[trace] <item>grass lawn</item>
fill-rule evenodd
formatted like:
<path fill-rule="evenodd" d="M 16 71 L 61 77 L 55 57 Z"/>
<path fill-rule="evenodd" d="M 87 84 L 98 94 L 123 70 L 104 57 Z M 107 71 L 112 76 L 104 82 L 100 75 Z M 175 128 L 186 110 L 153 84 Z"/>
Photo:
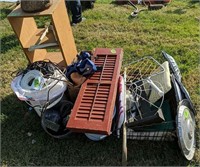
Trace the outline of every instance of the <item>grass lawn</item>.
<path fill-rule="evenodd" d="M 82 13 L 87 19 L 86 21 L 73 28 L 74 37 L 78 51 L 86 50 L 90 50 L 101 47 L 110 48 L 115 48 L 119 47 L 124 49 L 124 64 L 130 61 L 146 56 L 150 55 L 162 62 L 161 50 L 164 50 L 174 57 L 180 68 L 183 77 L 183 81 L 190 94 L 196 110 L 197 131 L 199 132 L 200 128 L 200 86 L 199 82 L 200 78 L 199 64 L 200 44 L 199 28 L 200 16 L 200 7 L 198 1 L 190 0 L 173 0 L 171 4 L 161 10 L 153 11 L 145 11 L 140 13 L 137 18 L 130 18 L 129 16 L 133 9 L 131 6 L 126 5 L 122 6 L 118 6 L 114 4 L 109 0 L 102 1 L 98 0 L 95 4 L 95 8 L 91 10 L 86 10 Z M 1 66 L 0 64 L 1 84 L 0 94 L 1 100 L 1 165 L 16 166 L 84 166 L 93 166 L 97 165 L 112 166 L 116 166 L 121 165 L 122 143 L 122 139 L 118 139 L 114 136 L 110 136 L 101 142 L 94 142 L 89 140 L 82 134 L 72 134 L 68 139 L 59 140 L 53 139 L 44 132 L 40 125 L 40 119 L 35 112 L 28 111 L 28 106 L 24 103 L 18 100 L 10 88 L 10 83 L 13 78 L 12 73 L 21 68 L 25 68 L 28 62 L 10 25 L 6 17 L 11 11 L 8 7 L 12 4 L 0 2 L 1 18 L 0 22 L 1 52 Z M 133 166 L 192 166 L 200 164 L 199 133 L 198 133 L 196 153 L 193 160 L 189 162 L 183 157 L 176 141 L 172 142 L 128 141 L 128 165 Z M 32 135 L 28 136 L 29 131 Z"/>

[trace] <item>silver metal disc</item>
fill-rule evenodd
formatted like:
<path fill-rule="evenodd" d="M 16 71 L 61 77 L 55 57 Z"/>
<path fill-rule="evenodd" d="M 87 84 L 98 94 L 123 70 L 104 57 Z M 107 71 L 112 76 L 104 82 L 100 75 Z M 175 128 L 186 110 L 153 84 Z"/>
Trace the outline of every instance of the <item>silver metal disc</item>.
<path fill-rule="evenodd" d="M 183 154 L 187 160 L 191 160 L 193 158 L 195 151 L 196 140 L 195 139 L 195 119 L 193 114 L 189 108 L 187 104 L 188 104 L 188 102 L 187 100 L 183 100 L 179 105 L 177 113 L 177 131 L 179 146 L 181 149 Z"/>

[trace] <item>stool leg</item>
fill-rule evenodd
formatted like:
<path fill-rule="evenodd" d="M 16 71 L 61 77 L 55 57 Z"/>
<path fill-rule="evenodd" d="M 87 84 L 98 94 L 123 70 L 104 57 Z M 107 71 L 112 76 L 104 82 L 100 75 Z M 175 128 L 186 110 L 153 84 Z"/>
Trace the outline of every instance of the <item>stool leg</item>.
<path fill-rule="evenodd" d="M 123 138 L 122 153 L 122 166 L 126 166 L 127 164 L 127 129 L 125 121 L 123 124 Z"/>
<path fill-rule="evenodd" d="M 125 166 L 127 165 L 127 128 L 126 124 L 127 120 L 126 107 L 126 76 L 127 78 L 126 73 L 127 69 L 125 67 L 124 76 L 124 91 L 123 89 L 124 93 L 124 107 L 125 117 L 123 125 L 123 139 L 122 154 L 122 165 Z"/>

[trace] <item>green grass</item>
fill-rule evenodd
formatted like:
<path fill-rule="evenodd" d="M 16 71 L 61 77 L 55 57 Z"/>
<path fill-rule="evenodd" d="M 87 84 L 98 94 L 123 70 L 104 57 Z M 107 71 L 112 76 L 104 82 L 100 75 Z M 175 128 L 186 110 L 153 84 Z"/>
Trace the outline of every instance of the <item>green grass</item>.
<path fill-rule="evenodd" d="M 200 8 L 199 3 L 189 0 L 173 0 L 171 4 L 161 10 L 153 11 L 145 11 L 140 13 L 137 18 L 130 18 L 129 16 L 133 9 L 131 6 L 126 5 L 122 6 L 118 6 L 105 0 L 103 1 L 97 0 L 94 10 L 86 10 L 82 13 L 87 19 L 86 21 L 73 28 L 74 37 L 78 51 L 89 50 L 100 47 L 113 48 L 119 47 L 124 49 L 124 64 L 130 61 L 135 60 L 141 57 L 150 55 L 162 62 L 161 51 L 164 50 L 174 57 L 180 68 L 183 77 L 183 81 L 191 96 L 193 102 L 198 113 L 196 117 L 197 123 L 197 132 L 200 128 L 200 86 L 199 82 L 200 76 L 199 65 L 200 41 L 199 34 Z M 118 139 L 113 135 L 100 142 L 94 142 L 89 140 L 82 134 L 74 134 L 67 139 L 59 140 L 53 139 L 44 132 L 40 125 L 40 120 L 34 112 L 28 112 L 28 106 L 22 102 L 18 100 L 10 88 L 10 84 L 13 78 L 12 73 L 17 70 L 26 67 L 27 60 L 22 50 L 6 17 L 10 11 L 9 9 L 10 3 L 0 3 L 1 15 L 0 27 L 1 45 L 1 64 L 0 68 L 1 72 L 1 87 L 0 91 L 1 103 L 1 165 L 16 166 L 30 166 L 34 165 L 51 166 L 96 166 L 94 165 L 114 166 L 121 165 L 122 143 L 122 139 Z M 133 166 L 192 166 L 200 164 L 200 158 L 199 141 L 197 141 L 197 149 L 194 159 L 190 162 L 185 160 L 180 151 L 177 142 L 128 141 L 128 165 Z M 29 132 L 33 133 L 31 137 L 26 134 Z M 33 139 L 36 143 L 32 144 Z"/>

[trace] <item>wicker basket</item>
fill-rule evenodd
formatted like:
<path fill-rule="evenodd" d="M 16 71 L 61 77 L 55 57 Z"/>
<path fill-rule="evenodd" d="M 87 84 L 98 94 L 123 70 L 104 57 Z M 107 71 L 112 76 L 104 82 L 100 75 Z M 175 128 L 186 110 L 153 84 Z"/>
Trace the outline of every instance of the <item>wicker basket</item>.
<path fill-rule="evenodd" d="M 21 7 L 24 12 L 37 12 L 42 11 L 48 8 L 52 5 L 53 1 L 54 0 L 21 0 Z"/>

